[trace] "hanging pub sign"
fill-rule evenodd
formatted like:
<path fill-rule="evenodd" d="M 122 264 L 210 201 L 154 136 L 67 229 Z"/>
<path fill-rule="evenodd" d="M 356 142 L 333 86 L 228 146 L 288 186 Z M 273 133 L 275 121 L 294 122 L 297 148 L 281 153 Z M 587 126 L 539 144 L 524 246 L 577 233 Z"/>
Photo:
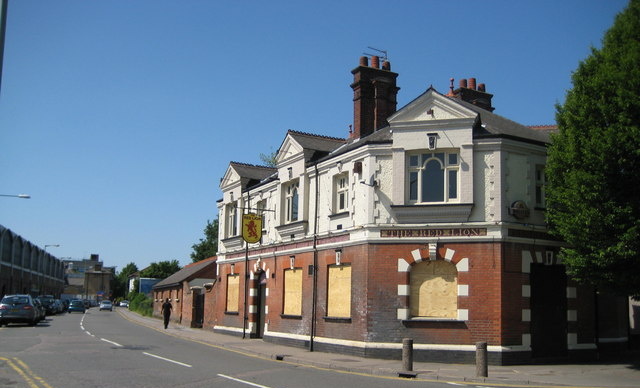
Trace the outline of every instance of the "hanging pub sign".
<path fill-rule="evenodd" d="M 260 241 L 262 233 L 262 217 L 253 213 L 243 214 L 242 225 L 242 235 L 244 240 L 248 243 L 255 243 Z"/>

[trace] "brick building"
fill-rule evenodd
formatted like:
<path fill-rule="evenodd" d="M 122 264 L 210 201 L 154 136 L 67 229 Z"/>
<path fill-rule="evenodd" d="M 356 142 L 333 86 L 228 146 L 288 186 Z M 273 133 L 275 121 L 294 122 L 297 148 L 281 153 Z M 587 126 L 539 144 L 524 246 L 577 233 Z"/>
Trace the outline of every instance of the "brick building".
<path fill-rule="evenodd" d="M 217 278 L 210 303 L 214 314 L 204 325 L 217 331 L 321 350 L 385 358 L 400 358 L 402 338 L 414 339 L 415 360 L 471 362 L 475 355 L 475 342 L 487 340 L 490 363 L 498 364 L 591 356 L 598 346 L 614 346 L 626 342 L 625 300 L 599 294 L 570 282 L 557 255 L 561 243 L 548 235 L 544 217 L 544 169 L 550 128 L 530 128 L 493 113 L 492 95 L 473 78 L 462 80 L 444 95 L 432 87 L 396 112 L 397 78 L 388 61 L 363 57 L 353 72 L 354 127 L 346 140 L 288 130 L 278 151 L 276 168 L 231 162 L 220 184 L 224 196 L 218 203 L 220 226 Z M 262 215 L 262 240 L 247 246 L 242 237 L 242 214 L 248 211 Z"/>
<path fill-rule="evenodd" d="M 188 324 L 192 327 L 203 327 L 203 322 L 211 320 L 213 305 L 206 297 L 211 294 L 212 287 L 216 280 L 216 257 L 207 259 L 187 265 L 179 271 L 153 285 L 152 290 L 154 302 L 154 316 L 162 317 L 161 307 L 165 299 L 169 299 L 172 304 L 171 320 L 181 323 Z"/>

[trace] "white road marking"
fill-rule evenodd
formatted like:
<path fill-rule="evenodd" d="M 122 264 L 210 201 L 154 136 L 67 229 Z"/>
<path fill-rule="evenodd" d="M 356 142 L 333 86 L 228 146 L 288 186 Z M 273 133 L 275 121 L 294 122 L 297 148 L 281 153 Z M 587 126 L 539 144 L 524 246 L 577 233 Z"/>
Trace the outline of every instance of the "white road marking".
<path fill-rule="evenodd" d="M 235 378 L 225 375 L 221 374 L 217 374 L 218 376 L 231 380 L 242 383 L 252 386 L 262 388 L 270 388 L 270 387 L 263 385 L 258 384 Z"/>
<path fill-rule="evenodd" d="M 143 353 L 143 354 L 159 359 L 173 363 L 184 366 L 190 368 L 193 366 L 188 364 L 183 363 L 173 360 L 156 355 L 150 353 L 144 352 Z"/>
<path fill-rule="evenodd" d="M 106 339 L 105 338 L 101 338 L 102 341 L 112 344 L 118 347 L 122 347 L 124 346 L 120 344 Z"/>

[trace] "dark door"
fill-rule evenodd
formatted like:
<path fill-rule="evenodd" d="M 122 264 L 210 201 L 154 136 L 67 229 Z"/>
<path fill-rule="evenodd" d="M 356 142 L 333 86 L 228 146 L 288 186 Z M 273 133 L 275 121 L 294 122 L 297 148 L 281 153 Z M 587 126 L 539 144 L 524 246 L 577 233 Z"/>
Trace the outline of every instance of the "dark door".
<path fill-rule="evenodd" d="M 567 303 L 566 292 L 567 278 L 564 265 L 531 264 L 531 342 L 533 358 L 558 358 L 567 356 Z"/>
<path fill-rule="evenodd" d="M 204 294 L 198 289 L 193 289 L 193 300 L 192 307 L 193 309 L 192 314 L 192 318 L 191 327 L 203 328 L 204 312 Z"/>
<path fill-rule="evenodd" d="M 264 272 L 262 272 L 258 284 L 258 288 L 257 293 L 258 297 L 258 301 L 257 305 L 258 307 L 256 335 L 257 338 L 262 338 L 264 334 L 265 318 L 266 289 L 266 276 Z"/>

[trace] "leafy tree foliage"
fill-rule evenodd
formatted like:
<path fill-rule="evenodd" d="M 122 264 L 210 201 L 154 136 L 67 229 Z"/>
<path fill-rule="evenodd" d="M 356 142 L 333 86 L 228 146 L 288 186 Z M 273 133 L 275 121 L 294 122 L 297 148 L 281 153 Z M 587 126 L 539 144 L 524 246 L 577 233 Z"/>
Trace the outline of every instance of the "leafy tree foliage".
<path fill-rule="evenodd" d="M 277 151 L 273 151 L 273 152 L 267 154 L 261 153 L 260 152 L 259 157 L 262 162 L 265 166 L 271 167 L 275 167 L 277 166 L 277 162 L 276 157 L 277 159 Z"/>
<path fill-rule="evenodd" d="M 205 238 L 199 240 L 199 243 L 192 245 L 193 252 L 190 254 L 193 263 L 215 256 L 218 248 L 218 227 L 219 223 L 217 218 L 213 222 L 207 221 L 207 224 L 204 230 Z"/>
<path fill-rule="evenodd" d="M 149 278 L 153 278 L 164 279 L 177 272 L 181 269 L 178 260 L 174 260 L 170 261 L 163 261 L 150 263 L 152 264 L 141 272 L 141 277 Z"/>
<path fill-rule="evenodd" d="M 121 298 L 126 296 L 128 283 L 128 276 L 138 271 L 138 268 L 135 263 L 131 262 L 124 267 L 121 271 L 117 273 L 114 283 L 114 298 Z"/>
<path fill-rule="evenodd" d="M 562 250 L 561 254 L 571 276 L 580 281 L 628 295 L 640 296 L 640 0 L 631 0 L 627 8 L 617 16 L 613 26 L 605 35 L 601 49 L 592 48 L 592 54 L 578 66 L 572 77 L 573 88 L 567 93 L 565 104 L 557 107 L 558 133 L 552 137 L 552 144 L 549 149 L 546 172 L 548 185 L 546 190 L 547 216 L 552 232 L 563 238 L 570 245 Z"/>

